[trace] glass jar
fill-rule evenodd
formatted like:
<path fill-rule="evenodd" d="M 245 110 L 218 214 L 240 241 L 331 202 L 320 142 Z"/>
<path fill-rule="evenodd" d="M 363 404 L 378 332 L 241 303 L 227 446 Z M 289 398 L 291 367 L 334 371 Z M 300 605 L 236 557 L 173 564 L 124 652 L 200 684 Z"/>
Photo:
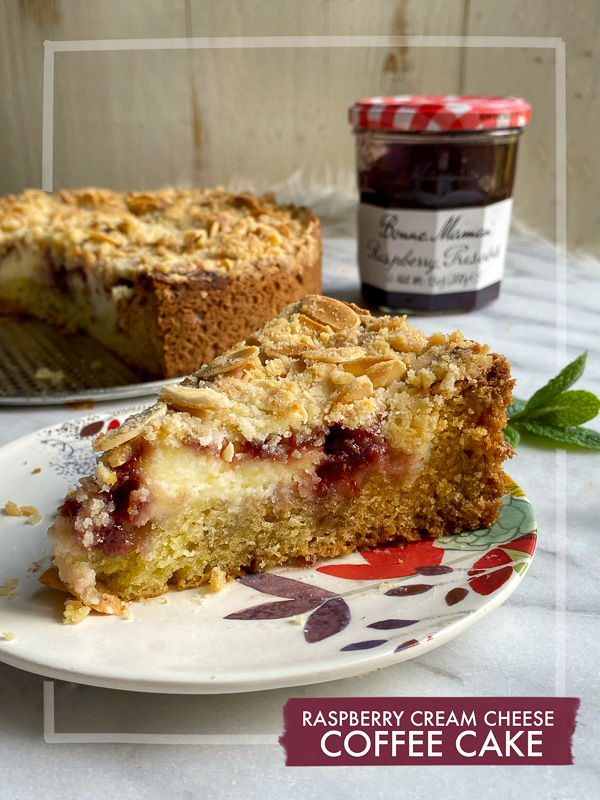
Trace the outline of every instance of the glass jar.
<path fill-rule="evenodd" d="M 479 308 L 498 297 L 503 272 L 512 207 L 512 194 L 519 136 L 529 119 L 530 108 L 524 101 L 516 98 L 454 97 L 396 97 L 363 99 L 350 109 L 350 119 L 354 127 L 360 200 L 358 218 L 358 250 L 363 293 L 367 303 L 391 310 L 427 313 L 464 311 Z"/>

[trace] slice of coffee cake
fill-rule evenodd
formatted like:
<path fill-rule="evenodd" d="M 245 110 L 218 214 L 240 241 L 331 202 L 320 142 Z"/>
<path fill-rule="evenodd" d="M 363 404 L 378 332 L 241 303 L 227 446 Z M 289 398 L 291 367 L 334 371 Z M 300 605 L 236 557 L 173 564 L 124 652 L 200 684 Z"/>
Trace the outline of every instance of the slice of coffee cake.
<path fill-rule="evenodd" d="M 66 499 L 49 533 L 61 582 L 86 605 L 103 611 L 120 610 L 119 600 L 160 595 L 172 584 L 181 589 L 209 582 L 215 589 L 247 570 L 262 570 L 293 557 L 335 556 L 402 537 L 409 540 L 489 526 L 496 520 L 503 488 L 502 461 L 513 452 L 501 434 L 513 384 L 506 359 L 456 333 L 429 337 L 407 324 L 405 318 L 374 317 L 355 306 L 313 294 L 291 306 L 249 338 L 181 383 L 164 388 L 156 405 L 95 440 L 95 449 L 102 453 L 95 471 Z"/>

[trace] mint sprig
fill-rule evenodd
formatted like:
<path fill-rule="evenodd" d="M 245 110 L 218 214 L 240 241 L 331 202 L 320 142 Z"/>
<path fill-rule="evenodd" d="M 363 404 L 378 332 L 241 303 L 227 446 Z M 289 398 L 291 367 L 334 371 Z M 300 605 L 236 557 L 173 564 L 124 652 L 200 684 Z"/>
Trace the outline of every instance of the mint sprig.
<path fill-rule="evenodd" d="M 582 376 L 585 367 L 587 355 L 585 351 L 540 389 L 527 401 L 515 397 L 507 410 L 508 424 L 504 431 L 505 438 L 514 448 L 519 442 L 522 434 L 526 433 L 552 441 L 560 445 L 572 445 L 591 450 L 600 450 L 600 433 L 580 425 L 594 418 L 600 410 L 600 400 L 592 392 L 577 390 L 569 391 L 570 387 Z"/>

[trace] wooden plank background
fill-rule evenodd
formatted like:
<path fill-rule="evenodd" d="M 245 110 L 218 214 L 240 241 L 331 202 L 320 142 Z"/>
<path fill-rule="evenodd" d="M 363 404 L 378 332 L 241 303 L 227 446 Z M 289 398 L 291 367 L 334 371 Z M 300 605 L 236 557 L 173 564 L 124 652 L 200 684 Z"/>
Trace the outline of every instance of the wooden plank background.
<path fill-rule="evenodd" d="M 281 198 L 311 204 L 335 232 L 352 231 L 355 196 L 353 140 L 346 118 L 347 107 L 361 95 L 396 93 L 489 93 L 522 95 L 533 104 L 532 122 L 521 142 L 515 200 L 515 222 L 552 240 L 555 235 L 555 143 L 554 52 L 551 48 L 394 48 L 252 49 L 60 53 L 55 55 L 54 188 L 91 184 L 144 189 L 167 185 L 225 185 L 261 190 L 276 187 Z M 43 40 L 212 36 L 343 35 L 454 35 L 562 37 L 567 47 L 568 236 L 570 248 L 600 256 L 600 159 L 596 145 L 600 114 L 597 85 L 600 2 L 581 0 L 574 4 L 551 0 L 405 0 L 90 0 L 2 0 L 0 14 L 0 195 L 41 184 Z"/>

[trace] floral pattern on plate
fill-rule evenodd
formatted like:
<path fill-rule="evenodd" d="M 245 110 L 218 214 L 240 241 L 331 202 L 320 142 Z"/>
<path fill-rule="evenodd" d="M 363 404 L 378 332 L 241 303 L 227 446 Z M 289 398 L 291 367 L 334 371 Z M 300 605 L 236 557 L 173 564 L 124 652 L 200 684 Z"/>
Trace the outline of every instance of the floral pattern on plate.
<path fill-rule="evenodd" d="M 387 638 L 364 639 L 341 646 L 343 652 L 370 649 L 392 642 L 396 652 L 420 643 L 422 638 L 405 639 L 405 633 L 391 633 L 414 625 L 426 639 L 431 637 L 431 628 L 439 629 L 463 617 L 468 611 L 444 612 L 439 602 L 434 613 L 428 612 L 415 620 L 402 615 L 407 602 L 414 608 L 414 599 L 437 591 L 446 609 L 462 604 L 472 593 L 485 597 L 501 589 L 515 573 L 521 578 L 530 564 L 536 545 L 535 521 L 531 507 L 523 492 L 514 482 L 508 480 L 497 521 L 489 528 L 428 540 L 377 547 L 360 552 L 360 563 L 343 562 L 315 566 L 316 573 L 356 583 L 355 588 L 334 592 L 321 586 L 269 572 L 246 576 L 238 582 L 260 592 L 283 599 L 251 606 L 227 615 L 226 619 L 247 621 L 295 618 L 301 624 L 306 644 L 316 643 L 340 633 L 352 623 L 352 598 L 374 590 L 397 600 L 399 616 L 386 618 L 367 623 L 366 628 L 387 632 Z M 354 622 L 353 627 L 360 630 L 360 622 Z"/>

